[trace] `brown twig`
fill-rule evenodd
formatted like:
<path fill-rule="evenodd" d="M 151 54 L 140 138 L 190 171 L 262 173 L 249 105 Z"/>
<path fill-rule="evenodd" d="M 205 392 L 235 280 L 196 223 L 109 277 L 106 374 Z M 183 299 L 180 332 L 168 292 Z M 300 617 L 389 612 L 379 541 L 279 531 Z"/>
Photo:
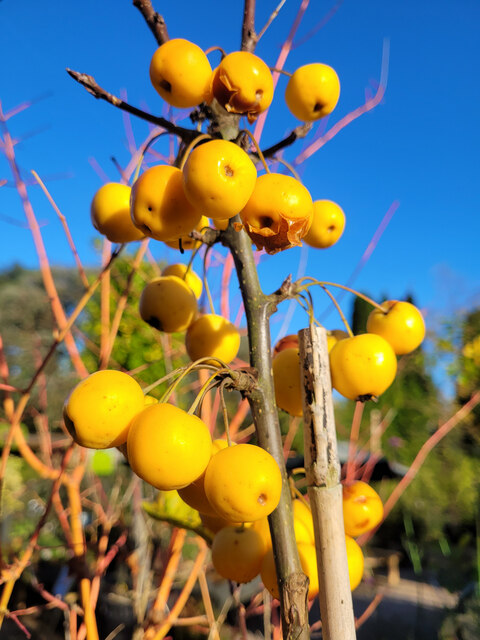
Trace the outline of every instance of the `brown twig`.
<path fill-rule="evenodd" d="M 274 156 L 277 152 L 291 145 L 298 139 L 304 138 L 310 131 L 312 127 L 312 123 L 305 123 L 297 127 L 287 136 L 282 140 L 275 144 L 262 151 L 265 158 Z"/>
<path fill-rule="evenodd" d="M 164 18 L 154 10 L 150 1 L 151 0 L 133 0 L 133 5 L 139 10 L 159 45 L 161 45 L 169 40 L 169 36 Z"/>
<path fill-rule="evenodd" d="M 244 7 L 244 13 L 242 25 L 241 48 L 242 51 L 246 51 L 253 52 L 255 49 L 257 38 L 255 31 L 255 10 L 256 0 L 245 0 Z"/>

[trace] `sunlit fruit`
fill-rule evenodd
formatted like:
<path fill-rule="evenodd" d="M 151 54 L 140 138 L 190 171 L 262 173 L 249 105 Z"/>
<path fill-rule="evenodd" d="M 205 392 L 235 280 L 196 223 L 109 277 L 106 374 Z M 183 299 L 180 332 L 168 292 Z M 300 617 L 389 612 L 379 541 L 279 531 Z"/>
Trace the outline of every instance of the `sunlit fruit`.
<path fill-rule="evenodd" d="M 302 391 L 302 383 L 299 352 L 298 348 L 285 348 L 275 355 L 272 361 L 273 376 L 276 402 L 280 408 L 294 416 L 303 416 Z"/>
<path fill-rule="evenodd" d="M 219 139 L 209 141 L 196 147 L 189 156 L 183 170 L 184 187 L 186 196 L 195 207 L 200 208 L 205 215 L 213 219 L 222 219 L 234 217 L 244 207 L 251 195 L 256 182 L 257 172 L 254 164 L 245 151 L 238 145 L 228 141 Z"/>
<path fill-rule="evenodd" d="M 333 347 L 338 341 L 349 337 L 349 334 L 343 330 L 336 329 L 332 330 L 327 330 L 327 348 L 329 354 Z"/>
<path fill-rule="evenodd" d="M 173 275 L 157 277 L 145 286 L 141 294 L 139 302 L 139 310 L 141 318 L 156 329 L 169 333 L 185 331 L 195 319 L 197 312 L 197 300 L 194 293 L 185 280 Z"/>
<path fill-rule="evenodd" d="M 154 87 L 163 99 L 169 104 L 175 107 L 184 108 L 194 107 L 204 101 L 209 101 L 212 70 L 207 57 L 200 47 L 187 40 L 178 38 L 169 40 L 163 44 L 155 51 L 150 64 L 150 78 Z"/>
<path fill-rule="evenodd" d="M 144 394 L 140 386 L 133 377 L 125 373 L 114 370 L 102 370 L 91 374 L 76 385 L 65 402 L 63 414 L 66 427 L 74 440 L 79 444 L 85 447 L 97 449 L 102 449 L 119 446 L 127 440 L 127 434 L 132 420 L 145 406 Z"/>
<path fill-rule="evenodd" d="M 176 276 L 185 281 L 187 285 L 191 288 L 194 293 L 197 300 L 200 298 L 203 290 L 203 284 L 201 279 L 193 270 L 183 263 L 174 263 L 176 264 L 171 264 L 164 268 L 162 272 L 162 276 Z"/>
<path fill-rule="evenodd" d="M 211 456 L 211 436 L 206 424 L 197 416 L 190 414 L 175 406 L 165 403 L 158 403 L 147 407 L 137 414 L 131 424 L 127 440 L 128 461 L 133 471 L 141 478 L 158 489 L 165 491 L 182 488 L 197 479 L 205 470 Z"/>
<path fill-rule="evenodd" d="M 329 355 L 332 386 L 343 396 L 352 400 L 365 400 L 381 395 L 391 384 L 394 380 L 397 368 L 397 362 L 395 354 L 389 343 L 383 338 L 375 334 L 367 333 L 339 340 L 331 350 Z"/>
<path fill-rule="evenodd" d="M 310 228 L 304 239 L 306 244 L 315 248 L 327 248 L 335 244 L 339 239 L 343 233 L 345 226 L 345 214 L 339 205 L 329 200 L 318 200 L 313 202 L 313 220 Z"/>
<path fill-rule="evenodd" d="M 212 91 L 215 98 L 228 112 L 247 116 L 249 122 L 253 122 L 259 114 L 268 108 L 273 98 L 273 79 L 269 68 L 261 58 L 247 51 L 238 51 L 229 54 L 223 58 L 213 75 Z"/>
<path fill-rule="evenodd" d="M 382 303 L 382 309 L 374 308 L 367 318 L 367 331 L 381 336 L 389 342 L 397 355 L 401 355 L 409 353 L 416 349 L 422 342 L 425 336 L 425 325 L 423 317 L 419 309 L 412 304 L 405 301 L 390 300 Z"/>
<path fill-rule="evenodd" d="M 299 339 L 297 334 L 289 334 L 278 340 L 274 347 L 273 352 L 273 358 L 281 351 L 288 348 L 297 348 L 298 350 L 299 344 Z"/>
<path fill-rule="evenodd" d="M 205 472 L 205 492 L 211 505 L 220 516 L 231 521 L 252 522 L 268 515 L 275 509 L 279 501 L 282 487 L 281 472 L 275 459 L 266 451 L 262 448 L 251 444 L 238 444 L 219 451 L 212 456 Z"/>
<path fill-rule="evenodd" d="M 334 69 L 327 65 L 319 63 L 313 63 L 302 66 L 295 71 L 290 78 L 286 88 L 285 95 L 286 104 L 293 115 L 301 121 L 309 122 L 317 120 L 331 113 L 337 104 L 340 93 L 340 82 Z"/>
<path fill-rule="evenodd" d="M 379 495 L 371 486 L 361 480 L 350 484 L 343 485 L 343 514 L 345 531 L 349 536 L 356 537 L 373 529 L 380 524 L 383 518 L 383 504 Z"/>
<path fill-rule="evenodd" d="M 147 406 L 158 403 L 158 399 L 153 396 L 149 395 L 145 395 L 144 398 L 144 402 L 145 406 Z"/>
<path fill-rule="evenodd" d="M 261 536 L 254 528 L 238 527 L 229 526 L 221 529 L 215 536 L 211 548 L 213 567 L 223 578 L 239 583 L 245 583 L 251 581 L 259 574 L 262 561 L 267 549 Z"/>
<path fill-rule="evenodd" d="M 222 316 L 215 314 L 205 314 L 198 317 L 188 328 L 185 338 L 186 349 L 189 356 L 192 361 L 207 357 L 212 358 L 217 358 L 227 364 L 234 360 L 237 355 L 240 345 L 240 335 L 238 330 L 232 323 Z M 219 364 L 216 360 L 212 360 L 212 364 Z"/>
<path fill-rule="evenodd" d="M 202 215 L 199 221 L 191 231 L 186 235 L 164 241 L 166 245 L 173 249 L 182 250 L 192 250 L 201 247 L 202 241 L 194 238 L 189 234 L 193 231 L 199 232 L 203 236 L 204 232 L 209 226 L 209 220 L 206 216 Z"/>
<path fill-rule="evenodd" d="M 350 587 L 351 591 L 357 588 L 361 581 L 363 576 L 364 566 L 364 558 L 362 550 L 358 543 L 350 536 L 346 535 L 345 537 L 346 541 L 347 557 L 349 576 Z"/>
<path fill-rule="evenodd" d="M 193 482 L 183 488 L 177 491 L 184 502 L 201 513 L 210 516 L 217 516 L 216 512 L 210 504 L 205 493 L 204 482 L 204 477 L 205 473 L 204 473 Z M 228 446 L 227 440 L 217 439 L 212 442 L 211 451 L 211 455 Z"/>
<path fill-rule="evenodd" d="M 157 165 L 147 169 L 135 182 L 132 188 L 131 199 L 131 214 L 134 225 L 140 229 L 144 234 L 157 240 L 165 241 L 187 235 L 194 229 L 201 219 L 201 212 L 188 201 L 184 193 L 183 187 L 182 172 L 178 168 L 168 165 Z"/>
<path fill-rule="evenodd" d="M 91 220 L 94 227 L 111 242 L 118 243 L 122 243 L 134 241 L 142 239 L 144 235 L 132 222 L 130 214 L 130 203 L 131 187 L 127 185 L 119 183 L 108 183 L 99 188 L 95 194 L 91 204 Z"/>
<path fill-rule="evenodd" d="M 308 599 L 314 598 L 318 593 L 319 587 L 316 554 L 315 545 L 302 542 L 297 542 L 297 546 L 302 570 L 309 578 Z M 279 599 L 279 590 L 277 582 L 277 576 L 274 557 L 272 549 L 268 549 L 262 561 L 260 575 L 264 586 L 270 593 L 275 598 Z"/>
<path fill-rule="evenodd" d="M 240 213 L 242 221 L 248 234 L 258 249 L 263 249 L 270 254 L 301 244 L 301 240 L 309 230 L 313 217 L 313 202 L 309 191 L 297 180 L 290 176 L 274 173 L 268 173 L 258 177 L 252 195 L 244 208 Z"/>
<path fill-rule="evenodd" d="M 301 499 L 295 498 L 292 503 L 294 518 L 294 523 L 295 537 L 298 542 L 304 542 L 314 544 L 315 540 L 314 535 L 314 529 L 312 513 L 309 506 L 307 506 Z"/>

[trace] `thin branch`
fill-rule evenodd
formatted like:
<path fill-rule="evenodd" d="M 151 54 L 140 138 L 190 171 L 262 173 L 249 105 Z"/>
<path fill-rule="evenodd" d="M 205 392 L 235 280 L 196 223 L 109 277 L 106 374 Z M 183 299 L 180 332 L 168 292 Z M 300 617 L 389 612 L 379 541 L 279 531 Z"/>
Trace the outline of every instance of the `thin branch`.
<path fill-rule="evenodd" d="M 169 40 L 169 36 L 164 18 L 154 10 L 150 1 L 151 0 L 133 0 L 133 5 L 140 11 L 157 42 L 160 45 Z"/>
<path fill-rule="evenodd" d="M 258 34 L 256 40 L 257 43 L 265 33 L 274 20 L 278 15 L 284 4 L 285 4 L 286 0 L 281 0 L 277 7 L 276 8 L 272 13 L 264 26 Z"/>
<path fill-rule="evenodd" d="M 255 10 L 256 0 L 245 0 L 243 21 L 242 26 L 241 50 L 245 51 L 254 52 L 257 41 L 257 37 L 255 31 Z"/>
<path fill-rule="evenodd" d="M 304 138 L 310 131 L 312 127 L 312 123 L 305 123 L 295 128 L 288 136 L 282 140 L 268 148 L 262 151 L 264 157 L 272 157 L 279 151 L 294 143 L 298 139 Z"/>
<path fill-rule="evenodd" d="M 158 126 L 162 127 L 169 132 L 179 136 L 183 141 L 188 143 L 198 136 L 198 131 L 177 126 L 165 118 L 152 115 L 125 102 L 116 96 L 108 92 L 98 85 L 93 76 L 75 71 L 68 68 L 66 70 L 69 75 L 83 86 L 92 95 L 97 99 L 101 99 L 118 108 L 124 111 Z"/>

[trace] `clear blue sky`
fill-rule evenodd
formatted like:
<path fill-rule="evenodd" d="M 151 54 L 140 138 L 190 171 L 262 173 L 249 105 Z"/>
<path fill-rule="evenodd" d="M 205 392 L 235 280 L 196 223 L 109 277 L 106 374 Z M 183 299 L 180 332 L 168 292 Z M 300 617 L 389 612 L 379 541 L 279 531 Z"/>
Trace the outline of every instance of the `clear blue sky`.
<path fill-rule="evenodd" d="M 480 303 L 478 246 L 480 235 L 479 159 L 480 57 L 480 3 L 476 0 L 408 0 L 397 2 L 345 0 L 321 31 L 291 53 L 284 68 L 291 71 L 301 64 L 318 61 L 333 65 L 341 79 L 342 91 L 338 107 L 329 119 L 328 128 L 363 102 L 365 87 L 379 79 L 383 40 L 390 39 L 389 83 L 383 103 L 372 112 L 353 122 L 302 167 L 302 177 L 315 199 L 328 198 L 339 202 L 348 217 L 345 234 L 336 246 L 326 251 L 309 250 L 306 274 L 343 283 L 349 279 L 389 206 L 398 199 L 399 207 L 375 251 L 353 285 L 379 299 L 411 294 L 430 317 Z M 120 179 L 110 157 L 115 156 L 123 166 L 129 159 L 122 112 L 95 100 L 66 74 L 65 66 L 93 75 L 104 88 L 118 95 L 124 89 L 131 103 L 160 114 L 165 107 L 149 82 L 148 65 L 157 44 L 130 0 L 53 0 L 49 2 L 2 0 L 0 4 L 1 39 L 0 99 L 6 111 L 24 101 L 44 98 L 9 122 L 13 136 L 25 140 L 16 147 L 17 158 L 26 177 L 33 168 L 41 175 L 68 221 L 84 264 L 98 264 L 89 216 L 90 199 L 102 182 L 88 160 L 93 157 L 111 181 Z M 219 44 L 228 51 L 238 49 L 243 2 L 239 0 L 163 2 L 157 0 L 153 6 L 165 16 L 171 36 L 189 38 L 204 48 Z M 3 156 L 0 160 L 0 177 L 11 182 L 0 190 L 0 269 L 17 261 L 31 268 L 37 265 L 33 244 Z M 52 263 L 73 264 L 59 221 L 37 186 L 29 191 Z M 256 51 L 272 66 L 301 1 L 289 0 Z M 282 104 L 286 79 L 281 77 L 262 141 L 264 147 L 280 138 L 298 124 Z M 286 273 L 296 273 L 302 251 L 294 249 L 262 260 L 260 270 L 267 291 L 277 287 Z M 297 37 L 301 39 L 335 6 L 334 0 L 311 0 Z M 262 27 L 278 0 L 260 0 L 256 28 Z M 136 140 L 139 144 L 149 130 L 145 123 L 133 122 Z M 300 141 L 285 154 L 292 160 L 303 147 Z M 155 255 L 166 255 L 156 242 Z M 168 252 L 170 261 L 178 255 Z M 318 316 L 324 303 L 318 303 Z"/>

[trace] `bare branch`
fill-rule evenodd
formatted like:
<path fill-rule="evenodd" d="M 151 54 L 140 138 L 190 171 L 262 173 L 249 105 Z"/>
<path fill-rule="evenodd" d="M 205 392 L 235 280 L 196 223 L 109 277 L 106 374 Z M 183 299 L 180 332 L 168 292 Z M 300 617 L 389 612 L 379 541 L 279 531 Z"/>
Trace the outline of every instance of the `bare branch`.
<path fill-rule="evenodd" d="M 154 10 L 150 1 L 151 0 L 133 0 L 133 4 L 141 13 L 159 45 L 161 45 L 169 40 L 169 36 L 164 18 Z"/>
<path fill-rule="evenodd" d="M 265 33 L 271 24 L 278 15 L 286 0 L 281 0 L 276 8 L 272 13 L 264 26 L 258 34 L 256 40 L 257 44 L 260 39 Z"/>
<path fill-rule="evenodd" d="M 257 41 L 257 37 L 255 31 L 255 8 L 256 0 L 245 0 L 244 9 L 244 14 L 242 26 L 242 39 L 241 50 L 245 51 L 254 52 Z"/>
<path fill-rule="evenodd" d="M 72 78 L 78 82 L 92 95 L 97 99 L 101 99 L 118 108 L 129 113 L 163 128 L 173 134 L 177 135 L 185 142 L 189 142 L 195 138 L 198 134 L 196 130 L 184 128 L 175 125 L 165 118 L 153 115 L 139 109 L 125 102 L 119 98 L 108 92 L 98 85 L 93 76 L 78 72 L 68 68 L 66 70 Z"/>
<path fill-rule="evenodd" d="M 264 157 L 270 157 L 274 156 L 277 152 L 288 146 L 292 144 L 298 139 L 304 138 L 310 131 L 312 127 L 312 123 L 305 123 L 295 128 L 287 137 L 275 144 L 265 150 L 262 151 Z"/>

